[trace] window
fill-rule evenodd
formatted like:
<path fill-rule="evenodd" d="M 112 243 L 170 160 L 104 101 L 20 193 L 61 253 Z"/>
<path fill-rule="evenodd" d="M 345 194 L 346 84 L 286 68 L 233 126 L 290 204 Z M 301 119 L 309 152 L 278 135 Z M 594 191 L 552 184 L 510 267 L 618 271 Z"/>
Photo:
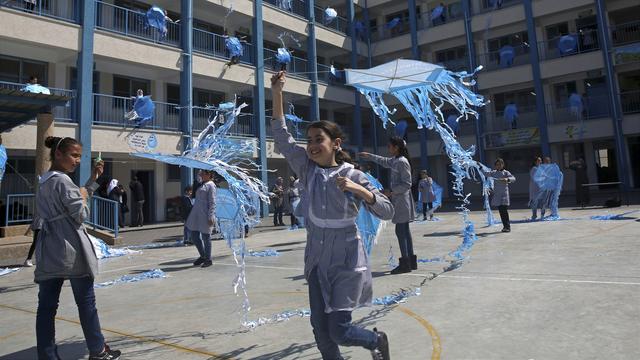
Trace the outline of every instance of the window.
<path fill-rule="evenodd" d="M 390 29 L 391 35 L 394 36 L 404 34 L 410 32 L 409 11 L 407 10 L 405 11 L 398 12 L 391 14 L 387 15 L 385 19 L 387 24 L 396 18 L 400 18 L 400 22 L 394 28 Z M 419 7 L 416 7 L 416 15 L 418 20 L 420 17 L 420 12 Z"/>
<path fill-rule="evenodd" d="M 535 156 L 539 156 L 539 152 L 538 148 L 523 148 L 521 149 L 511 149 L 507 151 L 500 152 L 499 155 L 505 162 L 505 168 L 512 173 L 528 173 L 532 165 L 533 160 Z"/>
<path fill-rule="evenodd" d="M 562 22 L 564 23 L 560 23 L 548 26 L 545 29 L 546 34 L 546 38 L 548 41 L 554 39 L 555 39 L 563 35 L 565 35 L 569 33 L 568 24 L 567 22 Z"/>
<path fill-rule="evenodd" d="M 175 84 L 167 84 L 166 87 L 166 92 L 167 94 L 166 99 L 167 103 L 180 104 L 180 86 Z"/>
<path fill-rule="evenodd" d="M 574 161 L 580 158 L 584 158 L 584 149 L 582 144 L 567 144 L 562 146 L 562 166 L 564 169 L 568 169 L 570 165 L 571 161 Z"/>
<path fill-rule="evenodd" d="M 167 181 L 170 182 L 177 182 L 181 180 L 181 175 L 180 166 L 176 165 L 167 164 Z"/>
<path fill-rule="evenodd" d="M 572 81 L 570 82 L 566 82 L 554 85 L 554 89 L 555 103 L 559 105 L 568 104 L 568 99 L 571 94 L 577 92 L 576 81 Z"/>
<path fill-rule="evenodd" d="M 198 89 L 193 88 L 193 102 L 194 106 L 199 106 L 203 107 L 209 105 L 217 105 L 225 101 L 225 94 L 223 93 L 210 90 Z"/>
<path fill-rule="evenodd" d="M 48 85 L 47 76 L 47 63 L 24 59 L 10 57 L 0 56 L 0 81 L 5 81 L 19 83 L 25 83 L 29 80 L 30 76 L 36 76 L 40 84 L 44 86 Z"/>
<path fill-rule="evenodd" d="M 149 80 L 113 75 L 113 95 L 115 96 L 128 97 L 135 96 L 138 89 L 142 89 L 145 95 L 149 95 L 150 89 L 150 82 Z"/>
<path fill-rule="evenodd" d="M 500 113 L 505 107 L 508 104 L 512 102 L 519 108 L 521 109 L 521 113 L 525 108 L 535 108 L 536 104 L 536 99 L 533 94 L 534 90 L 532 87 L 528 89 L 518 90 L 514 91 L 496 94 L 494 96 L 495 110 Z"/>
<path fill-rule="evenodd" d="M 78 83 L 77 85 L 78 77 L 77 70 L 75 67 L 71 67 L 73 68 L 70 68 L 70 78 L 69 82 L 71 90 L 72 89 L 78 89 Z M 95 71 L 93 73 L 93 92 L 95 93 L 99 93 L 99 72 Z"/>
<path fill-rule="evenodd" d="M 595 150 L 596 159 L 596 163 L 601 167 L 608 167 L 609 165 L 608 149 L 599 149 Z"/>
<path fill-rule="evenodd" d="M 506 45 L 511 45 L 509 46 L 517 47 L 522 45 L 528 42 L 528 35 L 526 31 L 521 32 L 512 34 L 488 40 L 488 48 L 490 52 L 494 52 L 499 50 L 501 48 Z M 521 52 L 517 52 L 516 54 L 523 53 Z"/>
<path fill-rule="evenodd" d="M 217 34 L 222 35 L 224 34 L 224 28 L 218 25 L 207 23 L 203 21 L 194 19 L 193 24 L 194 29 L 202 30 L 208 32 Z"/>

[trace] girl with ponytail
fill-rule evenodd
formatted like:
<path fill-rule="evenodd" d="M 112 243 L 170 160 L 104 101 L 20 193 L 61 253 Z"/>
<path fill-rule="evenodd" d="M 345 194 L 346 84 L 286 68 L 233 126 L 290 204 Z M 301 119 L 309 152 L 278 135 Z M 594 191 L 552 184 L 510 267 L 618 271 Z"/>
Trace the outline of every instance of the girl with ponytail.
<path fill-rule="evenodd" d="M 411 192 L 412 180 L 410 159 L 406 143 L 402 138 L 395 136 L 389 140 L 388 149 L 392 157 L 384 157 L 364 152 L 358 155 L 365 159 L 370 160 L 386 168 L 391 169 L 390 188 L 385 194 L 390 197 L 395 210 L 395 214 L 392 221 L 395 225 L 395 230 L 398 240 L 401 253 L 398 266 L 390 272 L 396 274 L 410 272 L 417 269 L 417 257 L 414 253 L 413 249 L 412 238 L 409 227 L 409 223 L 415 219 L 415 210 L 414 201 Z"/>
<path fill-rule="evenodd" d="M 306 149 L 296 143 L 286 127 L 283 109 L 283 90 L 286 73 L 282 71 L 272 77 L 273 118 L 271 125 L 274 141 L 294 172 L 299 176 L 302 185 L 301 198 L 298 208 L 305 219 L 307 232 L 307 242 L 305 252 L 305 276 L 308 283 L 312 326 L 317 345 L 323 359 L 343 359 L 338 346 L 360 346 L 370 350 L 374 360 L 390 360 L 388 340 L 384 332 L 366 330 L 351 323 L 351 313 L 355 308 L 372 304 L 372 278 L 369 262 L 356 226 L 356 220 L 361 203 L 365 205 L 369 211 L 385 221 L 393 216 L 393 208 L 389 200 L 372 185 L 361 171 L 354 169 L 349 156 L 341 147 L 344 137 L 337 124 L 326 121 L 317 121 L 310 124 L 307 131 L 308 141 Z"/>

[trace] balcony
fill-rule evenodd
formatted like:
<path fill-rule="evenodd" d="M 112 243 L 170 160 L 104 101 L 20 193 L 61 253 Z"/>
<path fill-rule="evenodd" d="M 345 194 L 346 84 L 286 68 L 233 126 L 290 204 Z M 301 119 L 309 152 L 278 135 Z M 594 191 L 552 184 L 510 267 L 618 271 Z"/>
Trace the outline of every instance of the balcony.
<path fill-rule="evenodd" d="M 225 37 L 221 35 L 194 28 L 193 33 L 193 51 L 199 53 L 210 55 L 216 57 L 228 59 L 229 55 L 225 43 Z M 245 64 L 252 65 L 254 62 L 254 55 L 253 57 L 254 48 L 250 43 L 242 42 L 243 50 L 244 48 L 243 54 L 240 58 L 240 62 Z"/>
<path fill-rule="evenodd" d="M 27 13 L 75 23 L 78 23 L 79 16 L 80 2 L 79 0 L 46 0 L 36 1 L 33 5 L 23 0 L 9 0 L 0 2 L 0 7 L 6 7 L 21 10 Z"/>
<path fill-rule="evenodd" d="M 329 23 L 324 22 L 325 16 L 325 9 L 315 5 L 314 10 L 314 15 L 316 24 L 324 27 L 338 32 L 344 35 L 348 34 L 349 24 L 347 19 L 343 17 L 338 16 L 333 20 Z"/>
<path fill-rule="evenodd" d="M 515 127 L 514 128 L 526 128 L 538 126 L 538 114 L 535 106 L 520 106 L 518 109 L 518 116 L 514 123 Z M 504 109 L 495 111 L 492 117 L 491 114 L 485 118 L 485 131 L 488 132 L 500 131 L 512 129 L 512 126 L 504 117 Z"/>
<path fill-rule="evenodd" d="M 547 109 L 548 123 L 551 124 L 570 123 L 575 122 L 610 117 L 610 99 L 606 96 L 583 97 L 583 108 L 571 107 L 568 102 L 552 104 L 546 104 Z"/>
<path fill-rule="evenodd" d="M 441 63 L 436 63 L 439 65 L 444 67 L 448 70 L 455 72 L 464 71 L 469 71 L 469 60 L 466 58 L 459 58 L 461 59 L 457 59 L 445 61 Z"/>
<path fill-rule="evenodd" d="M 629 114 L 640 113 L 640 90 L 636 91 L 623 92 L 619 94 L 621 99 L 622 109 L 623 114 Z"/>
<path fill-rule="evenodd" d="M 307 80 L 310 79 L 310 74 L 307 67 L 307 60 L 295 56 L 291 56 L 291 62 L 287 66 L 287 71 L 289 75 L 305 79 Z M 265 48 L 264 51 L 264 70 L 280 71 L 280 64 L 277 63 L 276 57 L 277 51 Z"/>
<path fill-rule="evenodd" d="M 128 121 L 124 118 L 124 114 L 133 108 L 134 98 L 113 96 L 104 94 L 94 94 L 94 117 L 93 124 L 102 125 L 126 127 L 133 127 L 135 122 Z M 154 101 L 155 106 L 155 113 L 153 119 L 143 125 L 144 128 L 149 129 L 173 131 L 179 131 L 180 127 L 180 120 L 178 104 L 176 104 Z"/>
<path fill-rule="evenodd" d="M 450 4 L 446 5 L 443 14 L 445 16 L 432 17 L 434 8 L 427 12 L 423 13 L 417 15 L 417 30 L 423 30 L 439 26 L 459 20 L 464 19 L 464 13 L 462 9 L 462 2 L 457 2 Z M 456 9 L 456 11 L 451 11 L 452 9 Z"/>
<path fill-rule="evenodd" d="M 274 7 L 282 11 L 306 18 L 306 3 L 301 0 L 265 0 L 264 3 Z"/>
<path fill-rule="evenodd" d="M 538 43 L 538 48 L 540 60 L 548 60 L 580 54 L 599 50 L 600 48 L 597 35 L 595 29 L 577 34 L 567 35 Z M 560 50 L 559 46 L 564 40 L 567 44 L 563 46 L 563 50 Z"/>
<path fill-rule="evenodd" d="M 258 135 L 257 126 L 255 118 L 253 114 L 245 113 L 241 113 L 236 119 L 235 123 L 231 127 L 228 134 L 235 136 L 243 136 L 254 137 Z M 208 125 L 210 116 L 215 115 L 214 110 L 203 107 L 193 107 L 193 132 L 199 132 L 205 129 Z"/>
<path fill-rule="evenodd" d="M 524 65 L 529 63 L 529 44 L 523 44 L 518 46 L 513 46 L 514 53 L 513 57 L 504 54 L 511 49 L 504 49 L 478 55 L 478 64 L 484 66 L 484 70 L 489 71 L 508 68 L 515 66 Z"/>
<path fill-rule="evenodd" d="M 157 29 L 150 27 L 146 25 L 146 15 L 141 12 L 135 11 L 100 1 L 96 1 L 96 28 L 126 36 L 154 42 L 155 43 L 168 45 L 177 47 L 180 46 L 180 39 L 181 25 L 170 22 L 167 23 L 167 32 L 166 36 L 162 36 Z"/>
<path fill-rule="evenodd" d="M 65 106 L 58 106 L 53 108 L 52 111 L 55 120 L 61 122 L 75 122 L 75 109 L 76 103 L 75 99 L 76 95 L 76 91 L 67 89 L 55 88 L 47 87 L 50 91 L 51 95 L 57 95 L 61 96 L 72 97 L 73 99 L 68 102 Z M 4 89 L 19 90 L 25 87 L 25 84 L 16 83 L 0 81 L 0 88 Z"/>
<path fill-rule="evenodd" d="M 636 43 L 640 42 L 640 20 L 635 22 L 627 23 L 618 25 L 611 27 L 612 41 L 614 46 L 621 46 L 629 44 Z"/>
<path fill-rule="evenodd" d="M 520 4 L 523 0 L 482 0 L 479 11 L 475 12 L 478 14 L 484 13 L 503 8 Z"/>

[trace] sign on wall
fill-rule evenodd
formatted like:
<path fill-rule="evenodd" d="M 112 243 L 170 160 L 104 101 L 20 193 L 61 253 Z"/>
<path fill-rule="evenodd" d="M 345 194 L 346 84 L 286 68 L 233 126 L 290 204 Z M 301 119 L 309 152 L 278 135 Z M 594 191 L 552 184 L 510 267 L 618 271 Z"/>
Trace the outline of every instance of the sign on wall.
<path fill-rule="evenodd" d="M 499 132 L 489 133 L 485 135 L 485 148 L 490 149 L 513 147 L 518 146 L 535 145 L 540 144 L 540 133 L 537 127 L 532 128 L 514 129 Z"/>

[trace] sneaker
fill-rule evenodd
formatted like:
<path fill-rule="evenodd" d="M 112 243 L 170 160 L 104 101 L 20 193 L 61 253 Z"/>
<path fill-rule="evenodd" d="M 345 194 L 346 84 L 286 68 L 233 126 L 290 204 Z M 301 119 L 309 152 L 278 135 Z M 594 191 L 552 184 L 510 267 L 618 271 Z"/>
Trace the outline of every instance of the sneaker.
<path fill-rule="evenodd" d="M 209 267 L 212 266 L 212 260 L 204 260 L 201 266 L 203 268 Z"/>
<path fill-rule="evenodd" d="M 205 261 L 205 259 L 201 258 L 199 258 L 193 262 L 193 265 L 196 266 L 202 265 Z"/>
<path fill-rule="evenodd" d="M 377 328 L 372 329 L 377 336 L 377 345 L 375 349 L 371 350 L 372 360 L 390 360 L 389 342 L 387 336 L 384 332 L 378 331 Z"/>
<path fill-rule="evenodd" d="M 32 267 L 34 266 L 31 260 L 27 259 L 23 264 L 24 267 Z"/>
<path fill-rule="evenodd" d="M 106 344 L 105 347 L 104 351 L 99 354 L 94 355 L 90 355 L 89 360 L 116 360 L 120 359 L 121 351 L 117 350 L 111 350 Z"/>
<path fill-rule="evenodd" d="M 508 228 L 503 228 L 502 231 L 504 233 L 509 233 L 511 230 Z"/>

